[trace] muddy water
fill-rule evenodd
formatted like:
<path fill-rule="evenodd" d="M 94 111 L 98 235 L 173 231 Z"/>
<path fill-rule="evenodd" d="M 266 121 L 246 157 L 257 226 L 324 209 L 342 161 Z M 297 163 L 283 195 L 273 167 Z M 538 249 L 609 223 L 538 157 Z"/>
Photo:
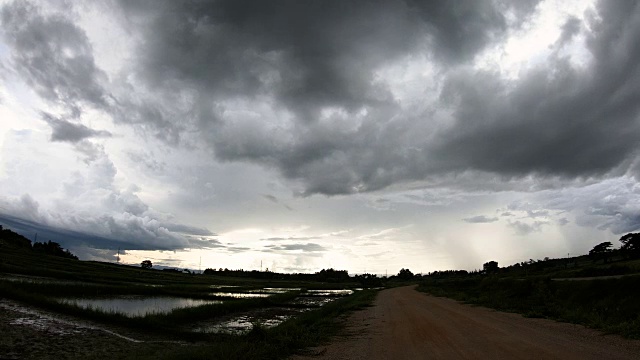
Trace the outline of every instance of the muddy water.
<path fill-rule="evenodd" d="M 148 297 L 129 296 L 122 297 L 99 299 L 82 299 L 78 298 L 66 299 L 60 299 L 60 302 L 75 305 L 87 309 L 94 309 L 109 312 L 118 313 L 133 317 L 138 316 L 144 316 L 148 314 L 156 314 L 167 313 L 175 309 L 199 306 L 210 304 L 221 304 L 223 301 L 215 300 L 205 300 L 184 298 L 168 297 Z"/>
<path fill-rule="evenodd" d="M 241 334 L 249 332 L 256 324 L 266 328 L 270 328 L 276 326 L 285 321 L 301 313 L 313 309 L 303 308 L 263 308 L 231 315 L 218 319 L 199 323 L 192 328 L 193 332 L 216 333 L 222 333 Z"/>

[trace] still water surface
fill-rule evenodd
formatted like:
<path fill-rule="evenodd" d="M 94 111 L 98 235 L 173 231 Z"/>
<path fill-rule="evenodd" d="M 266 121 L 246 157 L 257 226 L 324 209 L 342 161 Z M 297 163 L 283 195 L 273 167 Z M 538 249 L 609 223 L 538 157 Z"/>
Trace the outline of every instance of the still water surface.
<path fill-rule="evenodd" d="M 221 304 L 223 301 L 213 300 L 207 300 L 183 298 L 171 297 L 139 297 L 130 296 L 124 297 L 98 299 L 79 299 L 69 298 L 59 300 L 63 303 L 75 305 L 87 309 L 94 309 L 109 312 L 120 313 L 132 317 L 150 314 L 167 313 L 175 309 L 199 306 L 209 304 Z"/>

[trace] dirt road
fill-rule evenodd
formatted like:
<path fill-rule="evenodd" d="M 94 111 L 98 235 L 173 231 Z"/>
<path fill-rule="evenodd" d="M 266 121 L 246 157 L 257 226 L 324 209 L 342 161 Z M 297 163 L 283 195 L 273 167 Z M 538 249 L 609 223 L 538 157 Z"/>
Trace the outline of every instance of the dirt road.
<path fill-rule="evenodd" d="M 529 319 L 516 314 L 500 312 L 485 308 L 462 304 L 450 299 L 434 297 L 415 291 L 413 287 L 403 287 L 381 291 L 372 307 L 353 314 L 348 320 L 347 335 L 335 340 L 329 345 L 309 350 L 315 354 L 307 356 L 294 356 L 292 359 L 449 359 L 640 359 L 640 341 L 632 341 L 579 326 L 542 319 Z"/>

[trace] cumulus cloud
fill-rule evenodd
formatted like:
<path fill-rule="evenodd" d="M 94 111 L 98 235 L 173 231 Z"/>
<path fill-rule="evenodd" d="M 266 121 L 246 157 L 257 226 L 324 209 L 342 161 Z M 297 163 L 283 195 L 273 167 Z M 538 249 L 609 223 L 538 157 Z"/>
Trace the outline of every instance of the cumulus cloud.
<path fill-rule="evenodd" d="M 97 249 L 162 250 L 175 250 L 188 248 L 211 247 L 216 245 L 214 233 L 206 229 L 175 222 L 170 215 L 155 211 L 137 196 L 138 187 L 132 186 L 120 190 L 114 183 L 117 169 L 102 147 L 97 147 L 94 159 L 87 161 L 87 170 L 85 174 L 75 173 L 72 178 L 63 184 L 60 190 L 61 197 L 53 200 L 53 205 L 42 206 L 27 193 L 18 198 L 0 196 L 0 218 L 24 232 L 36 232 L 49 234 L 49 238 L 58 240 L 65 246 L 79 247 L 89 244 Z"/>

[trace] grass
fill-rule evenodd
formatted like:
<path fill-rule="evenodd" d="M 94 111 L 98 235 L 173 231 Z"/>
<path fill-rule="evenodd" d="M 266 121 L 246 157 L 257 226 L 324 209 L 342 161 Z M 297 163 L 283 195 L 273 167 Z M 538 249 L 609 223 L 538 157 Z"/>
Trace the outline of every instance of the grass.
<path fill-rule="evenodd" d="M 488 276 L 453 280 L 424 280 L 417 289 L 438 296 L 443 296 L 504 311 L 516 312 L 531 317 L 542 317 L 580 324 L 610 333 L 615 333 L 629 338 L 640 339 L 640 277 L 633 276 L 616 279 L 577 281 L 555 281 L 548 278 L 501 278 Z"/>

